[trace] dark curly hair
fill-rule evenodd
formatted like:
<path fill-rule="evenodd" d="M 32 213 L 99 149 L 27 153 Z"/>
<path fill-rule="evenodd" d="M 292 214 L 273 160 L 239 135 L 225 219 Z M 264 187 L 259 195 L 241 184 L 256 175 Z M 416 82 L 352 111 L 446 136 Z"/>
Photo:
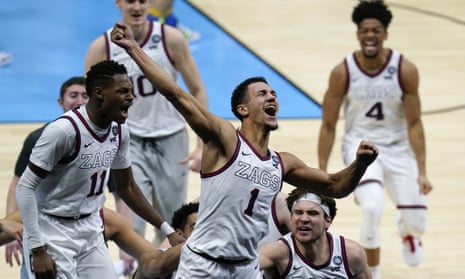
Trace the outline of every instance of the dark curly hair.
<path fill-rule="evenodd" d="M 374 18 L 380 21 L 383 25 L 385 29 L 387 29 L 393 17 L 391 12 L 382 0 L 373 0 L 371 1 L 361 0 L 357 6 L 355 6 L 352 15 L 352 21 L 359 27 L 360 22 L 368 18 Z"/>
<path fill-rule="evenodd" d="M 234 90 L 232 94 L 231 101 L 231 109 L 233 113 L 238 119 L 242 121 L 242 117 L 237 111 L 237 106 L 241 104 L 245 103 L 249 101 L 249 98 L 247 94 L 247 88 L 250 84 L 260 82 L 268 83 L 264 77 L 251 77 L 241 82 Z"/>
<path fill-rule="evenodd" d="M 116 74 L 127 74 L 127 71 L 124 65 L 111 60 L 104 60 L 92 66 L 86 75 L 86 90 L 89 97 L 90 97 L 95 87 L 106 87 L 113 82 L 113 76 Z"/>
<path fill-rule="evenodd" d="M 294 188 L 289 194 L 286 200 L 289 211 L 292 213 L 292 205 L 293 207 L 295 201 L 302 197 L 304 195 L 308 193 L 312 193 L 320 197 L 323 204 L 328 206 L 331 220 L 334 220 L 336 213 L 337 210 L 336 203 L 335 199 L 322 195 L 312 192 L 304 188 Z"/>
<path fill-rule="evenodd" d="M 178 229 L 183 230 L 186 224 L 188 216 L 193 213 L 197 213 L 199 208 L 199 203 L 197 202 L 192 202 L 185 204 L 180 208 L 174 212 L 172 219 L 171 224 L 174 229 Z"/>

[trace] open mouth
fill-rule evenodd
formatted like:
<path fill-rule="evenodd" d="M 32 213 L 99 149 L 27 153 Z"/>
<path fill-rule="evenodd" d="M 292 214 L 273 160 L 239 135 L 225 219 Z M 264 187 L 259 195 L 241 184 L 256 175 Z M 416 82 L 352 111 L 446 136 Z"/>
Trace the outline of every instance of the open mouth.
<path fill-rule="evenodd" d="M 265 107 L 265 110 L 264 110 L 267 115 L 272 116 L 276 116 L 276 114 L 277 110 L 275 105 L 269 105 Z"/>

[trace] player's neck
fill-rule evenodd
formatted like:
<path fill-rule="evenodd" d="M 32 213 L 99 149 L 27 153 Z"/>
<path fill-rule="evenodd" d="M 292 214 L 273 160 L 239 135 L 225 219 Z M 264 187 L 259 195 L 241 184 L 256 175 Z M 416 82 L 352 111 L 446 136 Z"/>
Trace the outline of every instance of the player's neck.
<path fill-rule="evenodd" d="M 364 56 L 362 52 L 360 51 L 356 53 L 356 58 L 357 62 L 361 68 L 365 71 L 369 73 L 375 73 L 379 71 L 386 64 L 389 54 L 389 50 L 387 49 L 383 49 L 374 57 L 368 57 Z"/>

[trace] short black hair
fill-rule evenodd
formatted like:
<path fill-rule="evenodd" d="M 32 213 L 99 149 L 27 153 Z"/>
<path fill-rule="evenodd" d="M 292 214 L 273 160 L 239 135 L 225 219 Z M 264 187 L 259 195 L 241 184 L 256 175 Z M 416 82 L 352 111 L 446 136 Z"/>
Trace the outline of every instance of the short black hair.
<path fill-rule="evenodd" d="M 100 87 L 105 87 L 109 85 L 113 82 L 113 76 L 116 74 L 128 74 L 125 66 L 116 62 L 112 60 L 104 60 L 92 66 L 86 75 L 86 90 L 89 97 L 91 97 L 93 91 L 95 87 L 102 86 Z"/>
<path fill-rule="evenodd" d="M 321 199 L 322 204 L 327 205 L 329 209 L 329 212 L 331 220 L 334 220 L 337 210 L 336 203 L 335 199 L 331 198 L 327 196 L 315 193 L 304 188 L 294 188 L 289 194 L 286 200 L 289 211 L 290 212 L 292 213 L 292 208 L 294 204 L 294 202 L 300 198 L 304 195 L 308 193 L 312 193 L 320 197 Z"/>
<path fill-rule="evenodd" d="M 368 18 L 373 18 L 379 20 L 383 25 L 385 29 L 387 29 L 393 17 L 391 12 L 382 0 L 374 0 L 370 1 L 364 0 L 360 0 L 359 5 L 355 6 L 352 14 L 352 21 L 359 27 L 360 22 Z"/>
<path fill-rule="evenodd" d="M 246 94 L 248 86 L 253 83 L 262 82 L 268 84 L 268 83 L 264 77 L 252 77 L 243 81 L 238 85 L 237 85 L 232 94 L 231 99 L 231 109 L 233 113 L 238 119 L 242 121 L 242 116 L 238 113 L 237 108 L 238 105 L 245 103 L 249 101 L 248 95 Z"/>
<path fill-rule="evenodd" d="M 70 78 L 63 83 L 60 88 L 60 99 L 63 99 L 64 93 L 66 92 L 67 88 L 75 84 L 85 86 L 85 78 L 81 76 L 75 76 Z"/>
<path fill-rule="evenodd" d="M 190 214 L 197 213 L 199 209 L 199 203 L 197 202 L 191 202 L 186 204 L 185 204 L 177 210 L 174 213 L 172 219 L 171 224 L 174 229 L 178 229 L 183 230 L 186 224 L 187 220 L 187 218 Z"/>

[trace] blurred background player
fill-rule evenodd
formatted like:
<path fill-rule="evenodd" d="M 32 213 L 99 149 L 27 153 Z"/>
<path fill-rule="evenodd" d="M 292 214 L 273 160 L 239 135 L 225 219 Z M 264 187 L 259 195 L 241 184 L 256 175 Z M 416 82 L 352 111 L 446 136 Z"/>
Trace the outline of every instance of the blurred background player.
<path fill-rule="evenodd" d="M 175 0 L 152 0 L 151 5 L 148 11 L 148 19 L 151 20 L 170 25 L 177 28 L 184 34 L 186 38 L 190 43 L 194 43 L 200 39 L 201 35 L 198 31 L 194 31 L 185 25 L 181 23 L 176 15 L 175 16 L 173 5 Z"/>
<path fill-rule="evenodd" d="M 373 272 L 373 279 L 381 278 L 379 269 L 381 238 L 380 225 L 384 202 L 384 188 L 398 209 L 398 222 L 402 246 L 402 254 L 405 262 L 410 266 L 417 266 L 423 259 L 423 248 L 420 236 L 426 231 L 427 195 L 433 188 L 427 177 L 425 138 L 421 115 L 420 96 L 418 91 L 419 83 L 419 75 L 416 66 L 398 51 L 382 46 L 389 35 L 387 30 L 393 16 L 383 1 L 361 1 L 353 10 L 352 20 L 357 26 L 356 34 L 361 48 L 348 55 L 333 69 L 329 78 L 329 85 L 324 97 L 322 107 L 322 119 L 318 147 L 320 168 L 327 170 L 328 161 L 335 138 L 336 124 L 339 117 L 340 108 L 344 102 L 345 132 L 342 142 L 343 161 L 347 164 L 353 160 L 353 153 L 360 139 L 365 138 L 375 144 L 380 149 L 380 154 L 374 163 L 369 166 L 359 185 L 354 192 L 356 201 L 360 205 L 362 212 L 361 237 L 360 242 L 366 249 L 369 264 Z"/>

